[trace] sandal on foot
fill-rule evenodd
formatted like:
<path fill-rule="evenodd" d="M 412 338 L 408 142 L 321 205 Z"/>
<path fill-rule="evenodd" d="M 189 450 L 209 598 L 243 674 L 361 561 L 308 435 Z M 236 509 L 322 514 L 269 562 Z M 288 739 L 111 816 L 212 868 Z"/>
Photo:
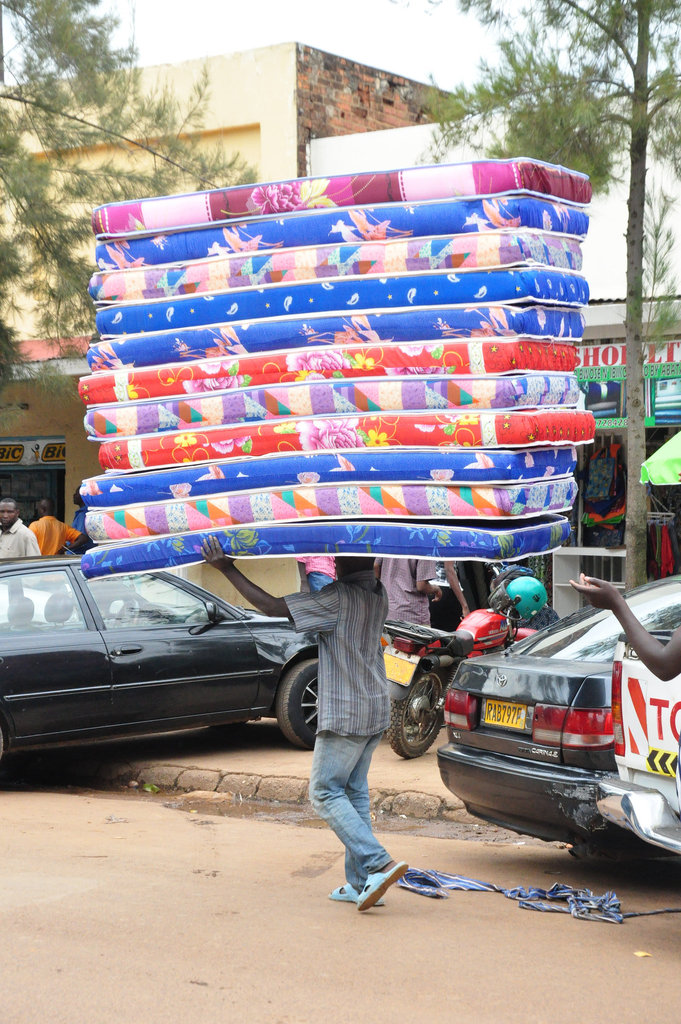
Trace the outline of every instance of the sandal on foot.
<path fill-rule="evenodd" d="M 334 889 L 329 895 L 329 899 L 341 902 L 351 902 L 357 904 L 359 897 L 359 893 L 348 883 Z M 383 900 L 379 899 L 375 905 L 383 905 Z"/>
<path fill-rule="evenodd" d="M 376 905 L 381 897 L 388 888 L 406 873 L 409 865 L 405 862 L 399 862 L 384 872 L 379 872 L 369 875 L 366 883 L 357 901 L 357 907 L 360 912 Z"/>

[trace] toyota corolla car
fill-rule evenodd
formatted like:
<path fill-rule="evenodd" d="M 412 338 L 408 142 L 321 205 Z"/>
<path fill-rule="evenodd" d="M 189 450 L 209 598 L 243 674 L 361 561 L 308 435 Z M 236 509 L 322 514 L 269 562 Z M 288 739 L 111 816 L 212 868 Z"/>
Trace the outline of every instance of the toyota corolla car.
<path fill-rule="evenodd" d="M 438 764 L 444 784 L 462 799 L 469 813 L 522 834 L 571 844 L 575 852 L 614 852 L 625 845 L 639 853 L 637 839 L 601 818 L 595 803 L 600 779 L 616 771 L 611 706 L 611 675 L 614 652 L 621 629 L 612 613 L 586 607 L 500 653 L 465 661 L 460 666 L 446 698 L 445 714 L 448 742 L 438 750 Z M 681 577 L 675 577 L 631 591 L 626 600 L 638 618 L 649 630 L 672 630 L 681 623 Z"/>
<path fill-rule="evenodd" d="M 43 558 L 0 561 L 0 753 L 80 740 L 222 724 L 274 716 L 288 739 L 299 747 L 312 748 L 316 729 L 317 699 L 317 647 L 314 633 L 296 633 L 288 619 L 274 619 L 228 603 L 192 584 L 167 573 L 143 573 L 85 581 L 77 558 Z"/>

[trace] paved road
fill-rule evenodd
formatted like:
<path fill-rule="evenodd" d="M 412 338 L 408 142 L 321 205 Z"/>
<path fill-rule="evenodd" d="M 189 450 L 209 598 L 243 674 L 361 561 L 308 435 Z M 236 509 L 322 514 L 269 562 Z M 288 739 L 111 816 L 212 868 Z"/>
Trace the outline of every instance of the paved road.
<path fill-rule="evenodd" d="M 329 829 L 215 816 L 172 809 L 162 794 L 121 796 L 1 790 L 0 877 L 3 929 L 0 951 L 3 1019 L 10 1024 L 174 1024 L 179 1021 L 282 1024 L 470 1022 L 477 1024 L 571 1024 L 678 1020 L 681 991 L 679 968 L 681 914 L 632 919 L 621 925 L 580 922 L 567 916 L 531 913 L 496 893 L 455 893 L 439 902 L 393 888 L 385 906 L 359 915 L 353 906 L 332 904 L 325 896 L 342 878 L 342 851 Z M 414 865 L 480 878 L 505 886 L 567 884 L 617 892 L 626 911 L 681 904 L 679 863 L 644 870 L 577 862 L 556 846 L 454 841 L 390 833 L 384 838 L 392 853 Z"/>

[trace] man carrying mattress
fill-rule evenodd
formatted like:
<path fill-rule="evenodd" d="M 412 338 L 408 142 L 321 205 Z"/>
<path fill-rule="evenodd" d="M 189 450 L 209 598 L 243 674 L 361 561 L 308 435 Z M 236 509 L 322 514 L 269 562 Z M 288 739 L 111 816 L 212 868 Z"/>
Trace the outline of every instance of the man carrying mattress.
<path fill-rule="evenodd" d="M 381 641 L 389 604 L 384 586 L 375 578 L 372 558 L 342 557 L 336 559 L 337 580 L 316 592 L 274 597 L 241 574 L 230 557 L 225 555 L 216 536 L 203 540 L 202 551 L 205 561 L 223 574 L 245 599 L 265 615 L 290 618 L 298 632 L 315 629 L 319 634 L 318 723 L 310 781 L 310 799 L 317 814 L 326 820 L 346 848 L 345 863 L 346 882 L 330 893 L 331 900 L 355 903 L 361 912 L 377 904 L 385 891 L 407 871 L 407 863 L 394 861 L 374 836 L 371 826 L 368 772 L 372 755 L 389 723 L 390 705 Z"/>

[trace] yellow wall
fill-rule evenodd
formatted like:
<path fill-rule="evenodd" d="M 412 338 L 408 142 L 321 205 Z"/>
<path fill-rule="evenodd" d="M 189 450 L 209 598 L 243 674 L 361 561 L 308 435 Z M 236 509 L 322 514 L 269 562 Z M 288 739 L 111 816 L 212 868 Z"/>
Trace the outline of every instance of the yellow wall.
<path fill-rule="evenodd" d="M 254 582 L 276 596 L 283 596 L 300 590 L 300 578 L 295 558 L 274 558 L 264 559 L 246 558 L 238 560 L 237 565 L 240 571 Z M 250 607 L 226 579 L 223 575 L 206 565 L 194 565 L 182 570 L 180 574 L 192 582 L 222 597 L 233 604 Z"/>
<path fill-rule="evenodd" d="M 167 82 L 172 85 L 178 96 L 188 95 L 203 66 L 207 66 L 210 79 L 210 96 L 205 119 L 205 133 L 208 138 L 218 134 L 233 151 L 237 149 L 245 161 L 257 167 L 257 180 L 264 181 L 297 176 L 296 43 L 286 43 L 260 49 L 210 58 L 205 61 L 190 61 L 175 65 L 162 65 L 145 69 L 144 78 L 150 85 Z"/>
<path fill-rule="evenodd" d="M 189 96 L 204 67 L 208 68 L 210 84 L 201 137 L 197 145 L 211 146 L 221 141 L 227 156 L 238 154 L 243 162 L 254 169 L 255 181 L 263 181 L 296 177 L 297 168 L 296 43 L 286 43 L 255 50 L 170 65 L 161 65 L 142 69 L 143 84 L 149 90 L 171 87 L 178 99 Z M 19 336 L 28 339 L 39 337 L 34 324 L 34 303 L 26 297 L 19 299 L 19 313 L 12 323 Z M 79 154 L 74 159 L 84 166 L 95 166 L 106 156 L 111 159 L 112 153 L 105 145 Z M 114 153 L 114 163 L 124 165 L 125 161 L 146 162 L 152 158 L 142 149 Z M 94 238 L 91 249 L 94 270 Z"/>
<path fill-rule="evenodd" d="M 2 390 L 2 405 L 9 407 L 9 416 L 4 416 L 1 437 L 35 437 L 64 436 L 66 445 L 65 498 L 65 518 L 69 523 L 75 510 L 70 499 L 84 477 L 100 472 L 96 444 L 88 441 L 83 424 L 84 408 L 76 391 L 76 378 L 68 377 L 62 383 L 58 392 L 52 396 L 28 383 L 18 383 Z M 15 408 L 21 404 L 27 404 L 28 408 L 22 411 Z"/>

